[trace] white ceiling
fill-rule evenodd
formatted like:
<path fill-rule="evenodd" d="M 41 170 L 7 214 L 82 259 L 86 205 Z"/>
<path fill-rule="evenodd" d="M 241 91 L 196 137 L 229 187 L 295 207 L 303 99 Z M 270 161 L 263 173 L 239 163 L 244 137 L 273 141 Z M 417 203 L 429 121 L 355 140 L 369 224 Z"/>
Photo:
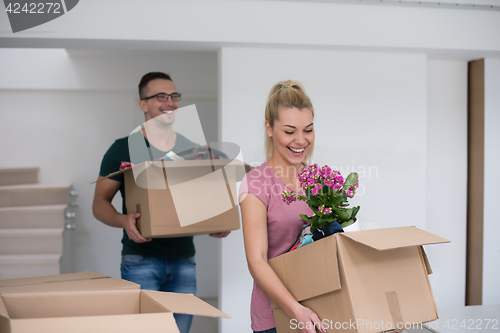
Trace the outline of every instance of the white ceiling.
<path fill-rule="evenodd" d="M 405 6 L 437 7 L 447 8 L 466 9 L 493 10 L 500 10 L 500 0 L 280 0 L 284 1 L 321 2 L 332 3 L 342 3 L 368 5 L 382 5 Z"/>

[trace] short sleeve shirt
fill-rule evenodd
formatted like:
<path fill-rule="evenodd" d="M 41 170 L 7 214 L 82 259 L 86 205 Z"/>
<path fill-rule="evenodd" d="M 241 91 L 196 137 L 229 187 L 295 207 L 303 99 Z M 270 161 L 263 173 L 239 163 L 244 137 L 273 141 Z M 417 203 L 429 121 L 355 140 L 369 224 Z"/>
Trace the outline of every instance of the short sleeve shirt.
<path fill-rule="evenodd" d="M 262 165 L 247 173 L 240 186 L 239 196 L 241 201 L 247 193 L 254 195 L 265 205 L 267 212 L 268 254 L 268 260 L 289 251 L 292 246 L 297 242 L 305 222 L 300 218 L 300 214 L 306 214 L 310 216 L 314 213 L 304 201 L 297 201 L 287 205 L 282 199 L 281 193 L 285 190 L 290 190 L 276 174 L 267 163 L 263 163 Z M 251 310 L 252 330 L 259 331 L 270 329 L 275 327 L 274 318 L 270 300 L 254 281 L 251 302 Z"/>

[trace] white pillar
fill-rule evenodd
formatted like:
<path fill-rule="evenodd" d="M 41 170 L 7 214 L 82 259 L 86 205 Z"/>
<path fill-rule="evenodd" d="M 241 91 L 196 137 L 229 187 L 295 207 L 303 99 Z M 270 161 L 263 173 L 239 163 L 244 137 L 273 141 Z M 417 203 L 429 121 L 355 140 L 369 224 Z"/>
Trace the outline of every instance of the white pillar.
<path fill-rule="evenodd" d="M 429 60 L 427 70 L 427 100 L 428 104 L 427 125 L 427 230 L 440 236 L 449 239 L 452 243 L 435 246 L 427 246 L 426 249 L 434 274 L 429 276 L 438 307 L 458 307 L 465 305 L 466 220 L 467 204 L 467 67 L 467 61 Z"/>
<path fill-rule="evenodd" d="M 499 255 L 500 257 L 500 221 L 498 208 L 500 197 L 499 193 L 500 185 L 499 169 L 500 163 L 500 59 L 485 59 L 485 105 L 484 109 L 485 115 L 484 142 L 484 226 L 483 249 L 483 305 L 500 304 L 500 285 L 497 280 L 500 273 Z"/>

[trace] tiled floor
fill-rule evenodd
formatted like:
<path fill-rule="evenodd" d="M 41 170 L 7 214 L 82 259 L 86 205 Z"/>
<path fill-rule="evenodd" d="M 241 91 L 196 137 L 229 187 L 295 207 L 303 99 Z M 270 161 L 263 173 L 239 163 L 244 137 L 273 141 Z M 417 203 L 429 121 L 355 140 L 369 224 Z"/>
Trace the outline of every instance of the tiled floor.
<path fill-rule="evenodd" d="M 192 325 L 189 333 L 218 333 L 218 318 L 205 317 L 201 316 L 194 316 Z M 217 308 L 218 308 L 218 298 L 201 298 L 206 302 Z"/>

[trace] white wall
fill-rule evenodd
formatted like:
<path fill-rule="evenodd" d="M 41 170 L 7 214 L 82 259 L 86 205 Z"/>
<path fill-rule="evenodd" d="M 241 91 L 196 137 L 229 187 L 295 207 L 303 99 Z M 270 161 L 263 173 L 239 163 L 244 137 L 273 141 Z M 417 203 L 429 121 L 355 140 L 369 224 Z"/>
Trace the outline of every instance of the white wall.
<path fill-rule="evenodd" d="M 425 246 L 434 273 L 429 276 L 434 294 L 438 307 L 457 307 L 465 305 L 465 283 L 467 188 L 467 77 L 468 70 L 466 61 L 445 61 L 429 60 L 427 68 L 427 194 L 426 208 L 427 230 L 452 241 L 450 244 Z"/>
<path fill-rule="evenodd" d="M 53 49 L 0 49 L 0 127 L 1 154 L 0 167 L 40 166 L 40 181 L 48 183 L 71 182 L 79 193 L 76 224 L 76 230 L 65 233 L 65 253 L 61 262 L 63 273 L 89 270 L 116 277 L 120 276 L 119 268 L 122 231 L 102 224 L 92 216 L 91 207 L 95 185 L 89 184 L 97 178 L 102 157 L 115 139 L 126 136 L 145 119 L 138 106 L 137 86 L 141 77 L 149 71 L 163 71 L 171 73 L 179 91 L 183 93 L 181 106 L 196 103 L 202 121 L 208 131 L 209 140 L 217 140 L 217 55 L 213 52 L 120 52 Z M 218 292 L 218 240 L 207 236 L 197 236 L 194 241 L 198 251 L 197 260 L 199 296 L 216 297 Z M 121 212 L 121 198 L 118 194 L 113 202 Z"/>
<path fill-rule="evenodd" d="M 499 144 L 500 142 L 500 59 L 485 59 L 485 145 L 484 152 L 485 158 L 484 169 L 484 205 L 483 274 L 483 304 L 500 304 L 500 285 L 497 280 L 500 273 L 499 257 L 500 259 L 500 244 L 499 240 L 500 230 L 500 221 L 498 211 L 500 180 L 498 176 L 498 168 L 500 164 Z"/>
<path fill-rule="evenodd" d="M 426 133 L 427 122 L 426 87 L 426 56 L 419 54 L 367 53 L 281 49 L 223 48 L 220 54 L 221 78 L 221 100 L 222 140 L 236 142 L 241 148 L 246 163 L 264 162 L 263 148 L 264 136 L 263 128 L 265 100 L 273 84 L 281 80 L 292 79 L 301 81 L 312 100 L 316 114 L 315 120 L 316 142 L 314 162 L 336 166 L 345 172 L 353 168 L 361 174 L 363 169 L 367 172 L 359 181 L 364 187 L 364 194 L 360 193 L 352 203 L 361 205 L 360 216 L 388 226 L 414 225 L 426 229 L 426 158 L 427 154 Z M 233 317 L 232 321 L 222 321 L 222 332 L 250 332 L 249 306 L 252 281 L 247 270 L 241 233 L 222 243 L 221 309 Z M 370 176 L 368 172 L 370 166 L 374 167 Z"/>
<path fill-rule="evenodd" d="M 14 47 L 39 45 L 41 40 L 52 46 L 59 44 L 87 45 L 94 42 L 97 47 L 128 47 L 133 46 L 160 49 L 174 45 L 181 48 L 194 47 L 187 42 L 199 43 L 196 47 L 211 47 L 201 43 L 222 46 L 241 44 L 268 46 L 309 46 L 365 48 L 393 48 L 416 52 L 418 48 L 433 52 L 444 50 L 455 52 L 459 50 L 500 52 L 500 40 L 494 32 L 500 30 L 500 11 L 460 10 L 436 8 L 420 8 L 400 6 L 382 6 L 300 1 L 252 1 L 154 0 L 132 1 L 110 0 L 106 1 L 88 0 L 79 2 L 75 8 L 66 14 L 43 25 L 15 35 L 9 34 L 0 35 L 0 42 L 6 47 Z M 0 31 L 10 31 L 6 13 L 0 10 Z M 167 41 L 173 44 L 160 43 Z"/>

